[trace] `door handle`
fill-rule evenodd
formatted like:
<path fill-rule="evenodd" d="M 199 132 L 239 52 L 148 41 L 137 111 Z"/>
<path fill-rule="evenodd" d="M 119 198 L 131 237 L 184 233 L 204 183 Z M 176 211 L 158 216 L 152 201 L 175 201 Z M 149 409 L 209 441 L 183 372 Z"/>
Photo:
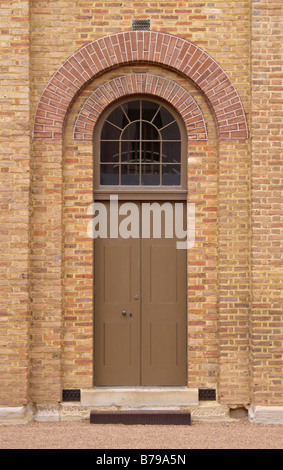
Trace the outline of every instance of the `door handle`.
<path fill-rule="evenodd" d="M 126 316 L 126 311 L 124 309 L 122 312 L 123 317 L 124 316 Z"/>

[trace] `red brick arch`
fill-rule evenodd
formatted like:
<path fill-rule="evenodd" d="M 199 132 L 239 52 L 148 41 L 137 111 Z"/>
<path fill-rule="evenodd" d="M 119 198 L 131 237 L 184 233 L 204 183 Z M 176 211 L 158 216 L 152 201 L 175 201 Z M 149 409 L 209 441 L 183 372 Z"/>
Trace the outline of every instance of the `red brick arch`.
<path fill-rule="evenodd" d="M 248 139 L 248 128 L 245 114 L 241 100 L 237 91 L 226 73 L 216 61 L 207 53 L 189 41 L 166 33 L 151 31 L 128 31 L 110 35 L 93 41 L 82 47 L 65 61 L 52 77 L 43 92 L 39 101 L 35 115 L 34 128 L 34 139 L 62 139 L 64 119 L 70 104 L 80 89 L 97 75 L 116 66 L 130 63 L 141 62 L 158 64 L 169 67 L 192 80 L 204 94 L 207 98 L 215 114 L 220 140 Z"/>
<path fill-rule="evenodd" d="M 95 90 L 84 103 L 76 120 L 74 128 L 74 139 L 87 140 L 92 140 L 94 127 L 101 113 L 110 103 L 119 98 L 129 95 L 142 93 L 157 96 L 166 100 L 172 104 L 181 115 L 185 123 L 189 140 L 207 140 L 207 131 L 203 115 L 199 107 L 193 98 L 184 88 L 172 81 L 163 77 L 144 73 L 145 74 L 134 74 L 118 77 L 107 82 L 102 85 Z"/>

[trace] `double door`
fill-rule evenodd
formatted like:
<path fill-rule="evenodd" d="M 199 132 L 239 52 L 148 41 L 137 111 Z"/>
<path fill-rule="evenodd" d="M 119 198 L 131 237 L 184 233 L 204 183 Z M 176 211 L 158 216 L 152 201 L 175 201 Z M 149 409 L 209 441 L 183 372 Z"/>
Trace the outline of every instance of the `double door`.
<path fill-rule="evenodd" d="M 95 304 L 94 308 L 95 328 L 95 344 L 94 373 L 96 386 L 167 386 L 186 385 L 187 355 L 187 323 L 186 319 L 187 265 L 187 250 L 178 249 L 176 236 L 166 238 L 165 223 L 165 213 L 161 219 L 161 237 L 156 239 L 151 232 L 148 238 L 143 237 L 142 203 L 136 203 L 139 211 L 139 238 L 125 238 L 118 234 L 117 238 L 97 238 L 94 245 L 95 281 Z M 109 203 L 105 203 L 109 215 Z M 124 218 L 119 214 L 119 222 Z"/>

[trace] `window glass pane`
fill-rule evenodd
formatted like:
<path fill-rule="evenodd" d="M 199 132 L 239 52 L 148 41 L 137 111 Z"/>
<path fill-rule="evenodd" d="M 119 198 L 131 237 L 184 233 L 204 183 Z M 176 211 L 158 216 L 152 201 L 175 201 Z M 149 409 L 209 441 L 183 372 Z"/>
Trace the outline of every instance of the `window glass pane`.
<path fill-rule="evenodd" d="M 128 121 L 122 110 L 120 106 L 114 110 L 107 118 L 107 120 L 120 128 L 123 129 L 128 122 Z"/>
<path fill-rule="evenodd" d="M 132 164 L 128 165 L 126 164 L 122 164 L 121 167 L 121 184 L 124 185 L 139 185 L 139 170 L 140 166 L 137 164 Z"/>
<path fill-rule="evenodd" d="M 156 163 L 160 161 L 160 143 L 158 142 L 142 142 L 142 162 L 145 163 L 149 163 L 151 162 Z"/>
<path fill-rule="evenodd" d="M 162 139 L 167 140 L 180 140 L 181 138 L 179 128 L 176 122 L 173 122 L 163 129 L 161 132 Z"/>
<path fill-rule="evenodd" d="M 131 185 L 136 186 L 140 185 L 149 186 L 181 186 L 181 137 L 179 127 L 173 116 L 166 108 L 148 100 L 142 101 L 137 99 L 119 106 L 109 115 L 102 128 L 100 147 L 100 185 Z"/>
<path fill-rule="evenodd" d="M 103 162 L 118 162 L 119 160 L 119 142 L 115 141 L 103 141 L 102 140 L 100 149 L 101 149 L 100 157 L 100 161 Z"/>
<path fill-rule="evenodd" d="M 104 140 L 119 140 L 121 132 L 117 127 L 115 127 L 111 124 L 106 121 L 103 126 L 101 134 L 101 139 Z"/>
<path fill-rule="evenodd" d="M 139 141 L 135 142 L 128 141 L 122 141 L 121 148 L 121 161 L 124 162 L 139 162 L 140 158 L 140 143 Z"/>
<path fill-rule="evenodd" d="M 181 165 L 162 165 L 162 185 L 168 185 L 177 186 L 181 184 Z"/>
<path fill-rule="evenodd" d="M 156 113 L 159 107 L 159 105 L 153 102 L 149 101 L 142 101 L 142 119 L 147 121 L 151 121 Z"/>
<path fill-rule="evenodd" d="M 124 130 L 121 137 L 124 140 L 139 140 L 140 138 L 140 121 L 136 121 L 131 124 L 128 125 Z"/>
<path fill-rule="evenodd" d="M 119 166 L 117 165 L 105 164 L 101 164 L 100 167 L 100 184 L 103 185 L 118 185 L 119 183 Z"/>
<path fill-rule="evenodd" d="M 160 165 L 150 164 L 144 164 L 146 165 L 142 165 L 141 170 L 142 168 L 141 181 L 142 185 L 160 185 Z"/>
<path fill-rule="evenodd" d="M 157 114 L 153 122 L 158 128 L 161 128 L 173 121 L 175 120 L 169 111 L 163 107 L 161 107 L 159 112 Z"/>
<path fill-rule="evenodd" d="M 159 133 L 155 127 L 149 123 L 145 122 L 142 122 L 142 140 L 159 140 L 160 138 Z"/>
<path fill-rule="evenodd" d="M 130 121 L 140 120 L 140 101 L 138 100 L 135 101 L 132 101 L 128 102 L 123 105 L 123 109 L 124 109 Z"/>
<path fill-rule="evenodd" d="M 181 161 L 181 142 L 162 142 L 162 162 L 165 163 L 180 163 Z"/>

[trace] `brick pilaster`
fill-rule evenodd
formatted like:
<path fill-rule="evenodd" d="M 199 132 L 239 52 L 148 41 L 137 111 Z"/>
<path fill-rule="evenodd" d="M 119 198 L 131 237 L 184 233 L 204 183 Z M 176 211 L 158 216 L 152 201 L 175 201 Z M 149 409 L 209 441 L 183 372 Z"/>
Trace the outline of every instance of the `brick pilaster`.
<path fill-rule="evenodd" d="M 252 47 L 251 51 L 252 63 L 252 223 L 252 264 L 253 298 L 251 347 L 252 402 L 256 405 L 283 405 L 283 369 L 282 365 L 283 343 L 282 311 L 283 297 L 283 178 L 282 147 L 283 140 L 282 129 L 283 110 L 282 95 L 283 75 L 282 71 L 283 63 L 282 31 L 283 27 L 283 8 L 281 0 L 272 0 L 268 2 L 261 0 L 251 1 L 252 36 Z"/>
<path fill-rule="evenodd" d="M 1 150 L 0 172 L 1 178 L 0 187 L 1 201 L 0 228 L 1 240 L 0 263 L 0 363 L 0 405 L 18 406 L 26 404 L 28 399 L 28 388 L 27 384 L 28 372 L 28 314 L 29 292 L 28 240 L 29 230 L 29 183 L 30 135 L 29 84 L 29 1 L 23 0 L 18 5 L 8 1 L 1 2 L 0 17 L 1 47 L 1 73 L 0 94 L 1 132 L 0 136 Z"/>

